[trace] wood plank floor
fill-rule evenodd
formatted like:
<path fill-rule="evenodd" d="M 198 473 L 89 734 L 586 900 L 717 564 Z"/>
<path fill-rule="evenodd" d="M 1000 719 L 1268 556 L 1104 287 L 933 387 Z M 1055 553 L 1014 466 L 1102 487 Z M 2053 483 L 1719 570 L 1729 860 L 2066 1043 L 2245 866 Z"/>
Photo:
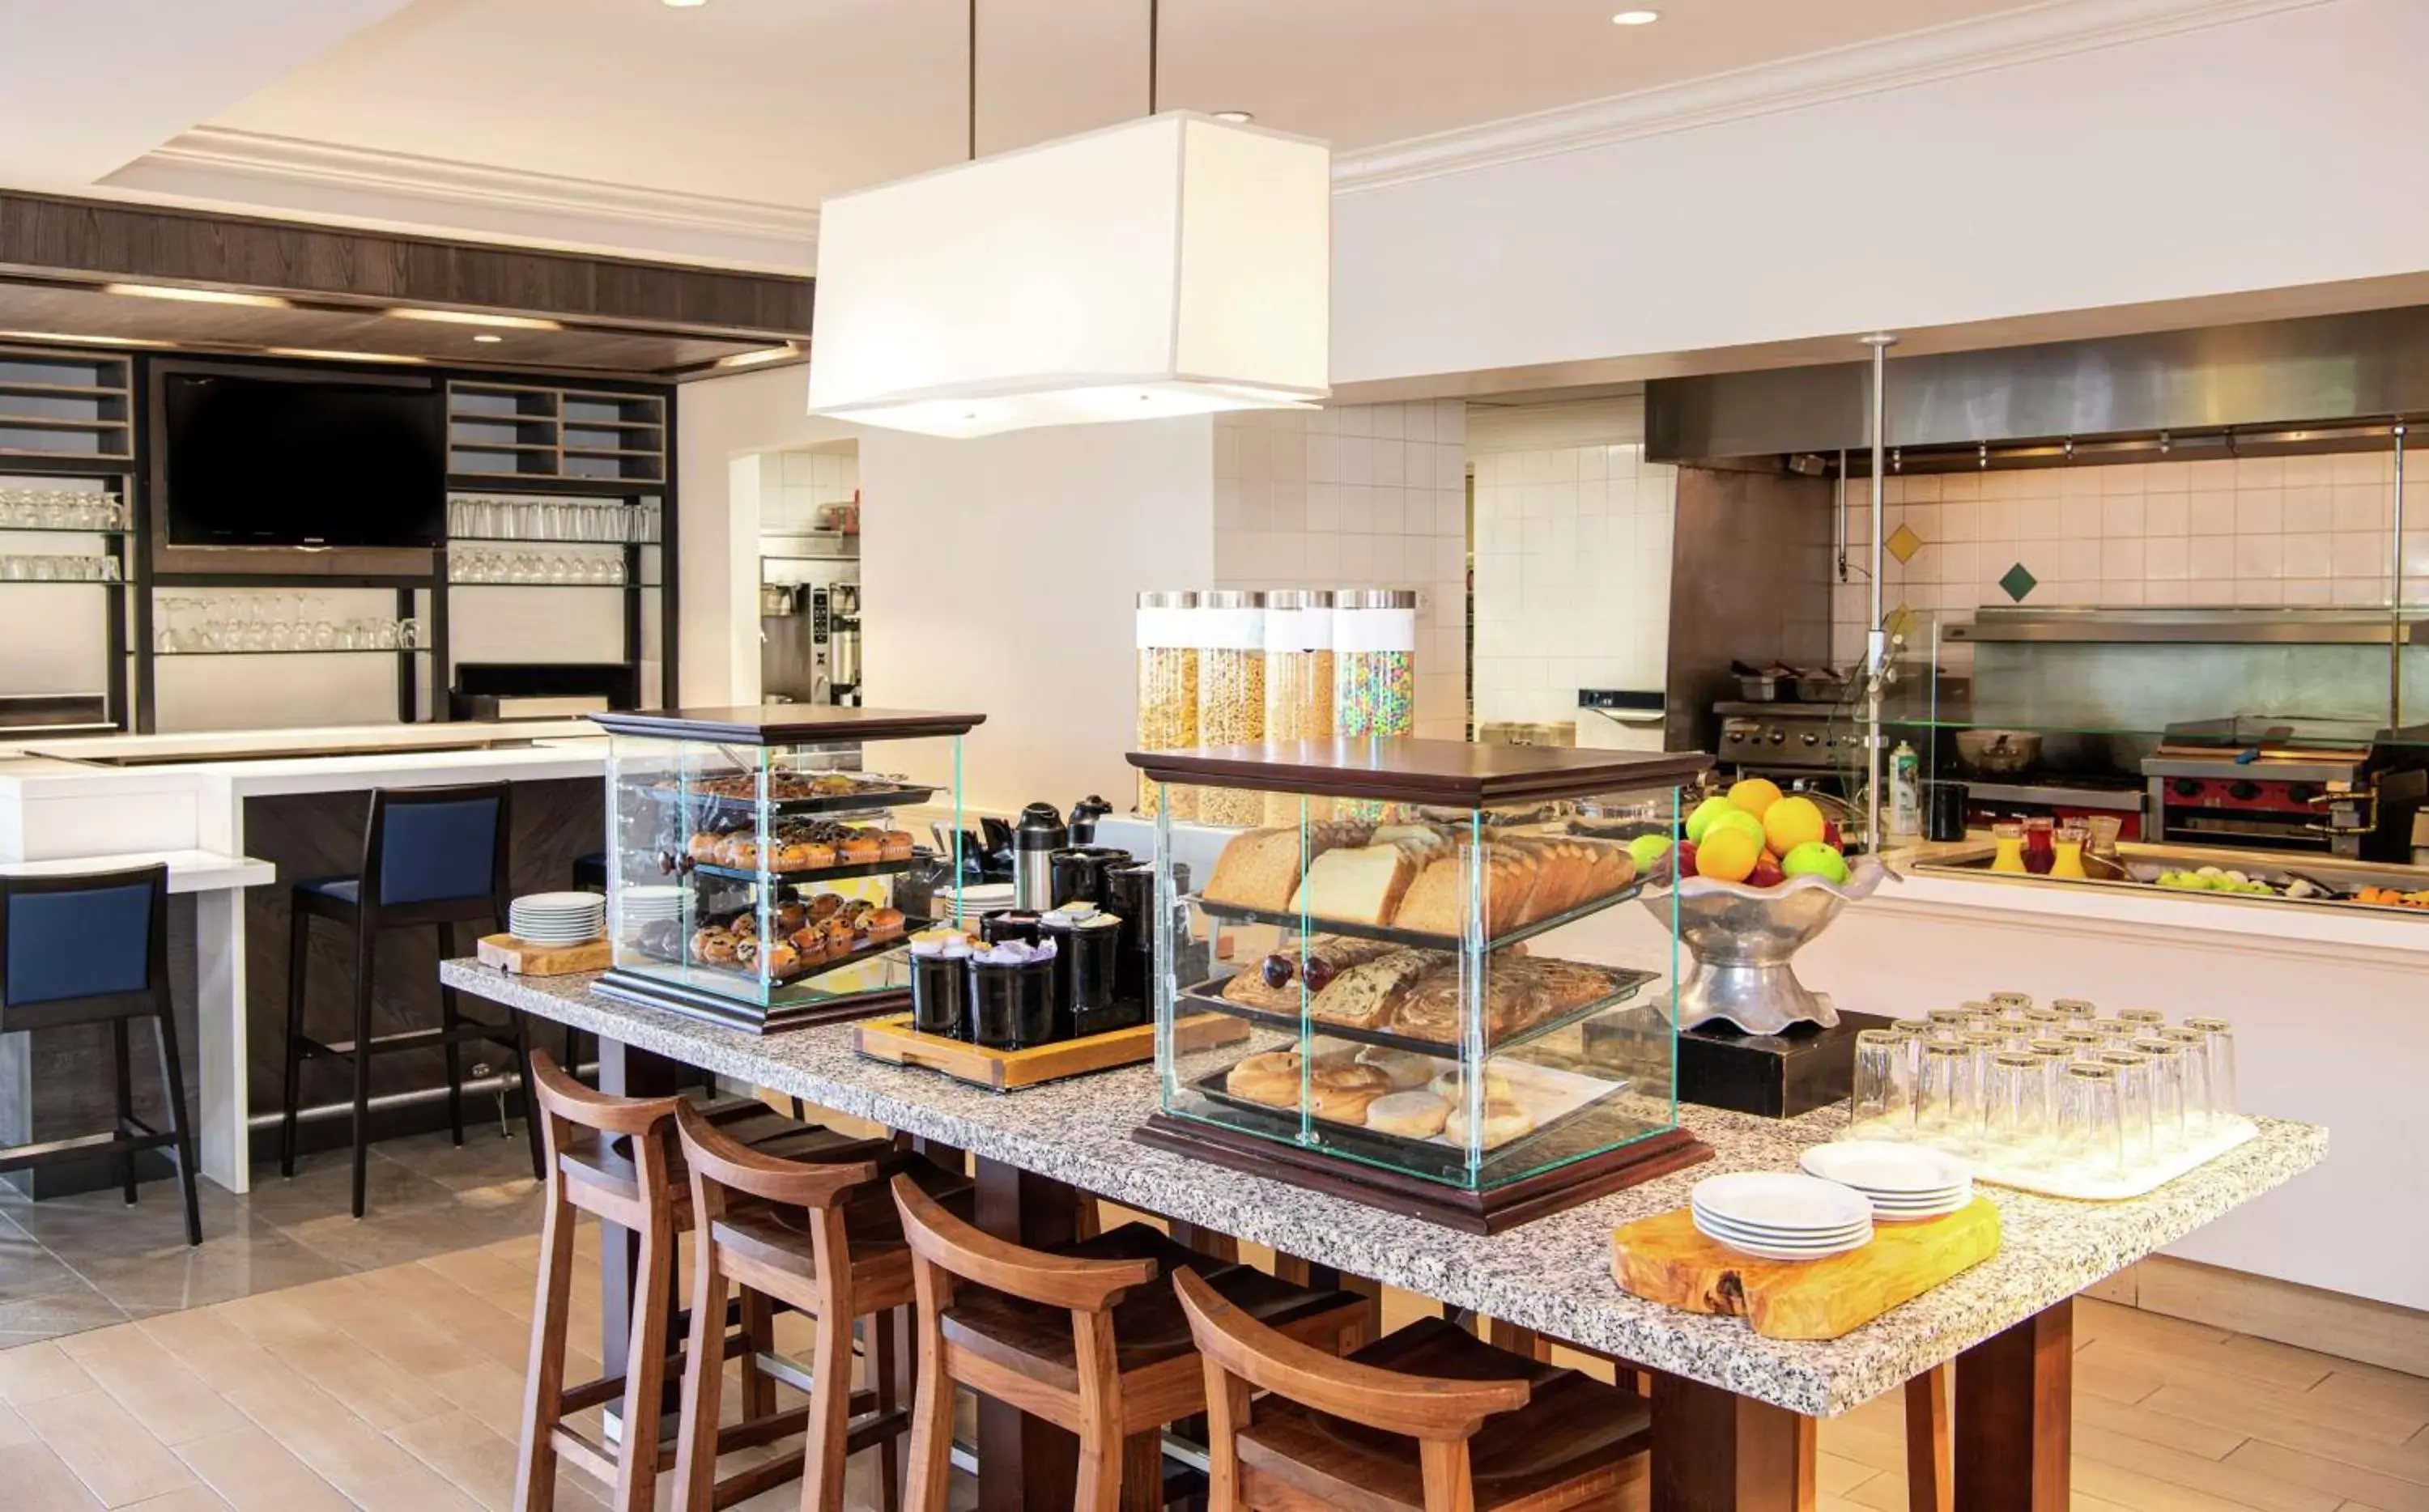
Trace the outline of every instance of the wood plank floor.
<path fill-rule="evenodd" d="M 14 1512 L 87 1512 L 95 1507 L 141 1507 L 153 1512 L 306 1512 L 346 1508 L 502 1512 L 508 1503 L 537 1241 L 524 1238 L 0 1351 L 0 1503 Z M 2083 1302 L 2076 1321 L 2075 1506 L 2097 1512 L 2429 1512 L 2429 1380 L 2100 1303 Z M 1822 1512 L 1905 1507 L 1901 1401 L 1895 1392 L 1820 1429 Z M 595 1271 L 586 1262 L 575 1284 L 576 1340 L 596 1337 Z M 853 1466 L 853 1506 L 875 1506 L 868 1454 Z M 787 1485 L 745 1504 L 757 1512 L 798 1506 L 798 1487 Z M 589 1512 L 600 1504 L 570 1475 L 558 1504 Z M 1387 1321 L 1414 1316 L 1420 1299 L 1393 1296 Z M 571 1374 L 595 1373 L 595 1361 L 577 1358 Z"/>

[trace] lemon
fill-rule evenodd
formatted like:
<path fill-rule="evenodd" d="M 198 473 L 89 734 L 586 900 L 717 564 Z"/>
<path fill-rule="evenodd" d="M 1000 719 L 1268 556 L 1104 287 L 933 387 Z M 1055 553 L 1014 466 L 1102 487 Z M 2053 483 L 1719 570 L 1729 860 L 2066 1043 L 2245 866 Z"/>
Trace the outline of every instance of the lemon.
<path fill-rule="evenodd" d="M 1752 873 L 1761 855 L 1761 840 L 1743 828 L 1736 826 L 1715 826 L 1698 846 L 1695 861 L 1697 875 L 1725 881 L 1742 882 Z"/>
<path fill-rule="evenodd" d="M 1783 858 L 1802 845 L 1824 840 L 1827 821 L 1819 806 L 1809 797 L 1790 795 L 1773 803 L 1761 816 L 1764 830 L 1771 849 Z"/>

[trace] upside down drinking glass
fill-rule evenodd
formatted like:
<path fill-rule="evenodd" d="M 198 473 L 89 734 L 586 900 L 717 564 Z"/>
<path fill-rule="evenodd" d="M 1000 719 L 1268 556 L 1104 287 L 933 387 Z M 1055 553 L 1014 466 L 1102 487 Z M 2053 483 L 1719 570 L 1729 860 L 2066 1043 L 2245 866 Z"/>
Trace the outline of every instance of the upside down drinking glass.
<path fill-rule="evenodd" d="M 1868 1028 L 1858 1031 L 1850 1111 L 1850 1126 L 1863 1137 L 1900 1140 L 1912 1136 L 1915 1107 L 1908 1069 L 1911 1052 L 1907 1037 L 1890 1028 Z"/>

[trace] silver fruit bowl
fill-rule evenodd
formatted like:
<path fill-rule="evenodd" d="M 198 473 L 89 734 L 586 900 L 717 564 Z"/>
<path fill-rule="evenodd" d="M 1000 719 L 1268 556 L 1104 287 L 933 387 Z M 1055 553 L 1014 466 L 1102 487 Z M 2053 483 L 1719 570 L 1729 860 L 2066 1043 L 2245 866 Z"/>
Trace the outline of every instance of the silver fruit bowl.
<path fill-rule="evenodd" d="M 1810 992 L 1796 977 L 1790 961 L 1797 950 L 1825 930 L 1849 902 L 1867 897 L 1881 884 L 1886 869 L 1871 856 L 1853 860 L 1848 882 L 1836 885 L 1815 877 L 1799 877 L 1765 890 L 1705 878 L 1688 878 L 1672 889 L 1640 895 L 1644 906 L 1667 922 L 1675 895 L 1678 933 L 1694 957 L 1694 968 L 1685 976 L 1676 996 L 1676 1019 L 1682 1029 L 1724 1021 L 1749 1034 L 1776 1034 L 1800 1022 L 1834 1027 L 1838 1015 L 1827 998 Z"/>

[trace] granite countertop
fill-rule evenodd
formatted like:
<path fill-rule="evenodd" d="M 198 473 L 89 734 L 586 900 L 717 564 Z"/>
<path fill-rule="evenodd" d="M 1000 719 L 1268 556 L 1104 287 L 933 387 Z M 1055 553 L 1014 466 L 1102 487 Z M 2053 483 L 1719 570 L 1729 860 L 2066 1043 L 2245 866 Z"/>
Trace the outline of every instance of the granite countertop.
<path fill-rule="evenodd" d="M 1132 1143 L 1129 1135 L 1157 1106 L 1153 1069 L 1135 1067 L 1004 1094 L 858 1057 L 846 1025 L 760 1037 L 592 995 L 589 976 L 527 979 L 454 960 L 441 964 L 444 982 L 519 1010 L 1049 1176 L 1139 1209 L 1181 1219 L 1812 1417 L 1838 1415 L 2168 1244 L 2323 1159 L 2328 1134 L 2318 1126 L 2262 1118 L 2259 1137 L 2146 1197 L 2120 1203 L 2066 1202 L 1985 1186 L 2004 1220 L 2000 1255 L 1842 1339 L 1812 1343 L 1759 1338 L 1742 1320 L 1690 1314 L 1622 1293 L 1610 1274 L 1610 1231 L 1619 1224 L 1683 1206 L 1694 1182 L 1727 1170 L 1793 1169 L 1801 1147 L 1831 1138 L 1842 1117 L 1834 1109 L 1782 1123 L 1697 1107 L 1682 1109 L 1683 1120 L 1716 1151 L 1714 1160 L 1487 1239 Z"/>

